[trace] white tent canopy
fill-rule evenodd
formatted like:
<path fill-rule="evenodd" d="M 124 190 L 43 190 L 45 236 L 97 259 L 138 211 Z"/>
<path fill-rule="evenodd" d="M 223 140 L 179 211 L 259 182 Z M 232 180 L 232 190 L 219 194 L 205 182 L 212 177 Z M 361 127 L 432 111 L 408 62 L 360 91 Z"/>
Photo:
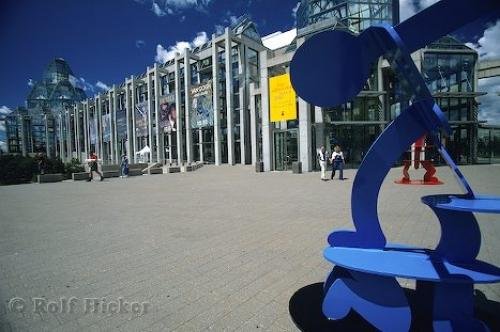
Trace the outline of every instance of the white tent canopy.
<path fill-rule="evenodd" d="M 142 156 L 146 154 L 150 154 L 151 152 L 151 150 L 149 146 L 145 146 L 145 147 L 136 153 L 137 154 L 141 155 Z"/>

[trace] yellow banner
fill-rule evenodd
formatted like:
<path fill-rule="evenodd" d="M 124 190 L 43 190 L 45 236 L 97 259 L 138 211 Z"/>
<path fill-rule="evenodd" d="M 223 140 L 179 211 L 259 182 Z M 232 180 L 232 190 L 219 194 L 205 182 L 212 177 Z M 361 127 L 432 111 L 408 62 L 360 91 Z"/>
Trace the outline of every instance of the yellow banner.
<path fill-rule="evenodd" d="M 269 80 L 270 102 L 270 122 L 278 122 L 284 120 L 293 120 L 297 119 L 296 100 L 296 94 L 292 87 L 289 74 L 286 74 L 278 76 L 272 77 Z"/>

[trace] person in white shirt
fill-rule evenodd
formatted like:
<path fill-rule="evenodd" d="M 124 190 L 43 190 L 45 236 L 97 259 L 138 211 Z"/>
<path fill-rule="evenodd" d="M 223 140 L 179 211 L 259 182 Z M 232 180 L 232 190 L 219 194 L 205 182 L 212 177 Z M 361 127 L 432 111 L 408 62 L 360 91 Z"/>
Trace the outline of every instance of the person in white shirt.
<path fill-rule="evenodd" d="M 321 180 L 326 181 L 327 181 L 326 171 L 327 169 L 327 165 L 328 159 L 327 152 L 324 146 L 320 146 L 322 147 L 318 150 L 318 157 L 321 170 Z"/>
<path fill-rule="evenodd" d="M 330 161 L 332 165 L 332 169 L 331 178 L 333 180 L 336 170 L 339 170 L 339 180 L 344 180 L 343 175 L 343 171 L 345 163 L 345 161 L 343 153 L 339 145 L 334 146 L 334 151 L 331 156 Z"/>

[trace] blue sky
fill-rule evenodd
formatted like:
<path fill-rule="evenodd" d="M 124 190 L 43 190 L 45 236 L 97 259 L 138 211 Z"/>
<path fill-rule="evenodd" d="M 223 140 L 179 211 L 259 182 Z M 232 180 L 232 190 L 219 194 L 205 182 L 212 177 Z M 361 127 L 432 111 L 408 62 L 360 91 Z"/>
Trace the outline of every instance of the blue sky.
<path fill-rule="evenodd" d="M 297 5 L 297 0 L 108 0 L 5 0 L 0 2 L 0 44 L 2 48 L 0 66 L 0 112 L 5 112 L 19 105 L 23 105 L 32 83 L 38 80 L 47 64 L 55 57 L 65 58 L 90 96 L 113 84 L 122 82 L 125 77 L 145 71 L 146 67 L 167 57 L 173 48 L 204 42 L 216 30 L 227 25 L 239 15 L 250 14 L 262 36 L 279 30 L 284 31 L 294 27 L 294 9 Z M 485 52 L 487 56 L 499 56 L 500 24 L 498 13 L 461 29 L 457 34 L 464 41 Z M 405 18 L 437 1 L 435 0 L 401 0 L 401 16 Z M 500 82 L 491 81 L 485 86 L 489 89 L 500 89 Z M 487 39 L 483 38 L 488 29 L 492 30 Z"/>

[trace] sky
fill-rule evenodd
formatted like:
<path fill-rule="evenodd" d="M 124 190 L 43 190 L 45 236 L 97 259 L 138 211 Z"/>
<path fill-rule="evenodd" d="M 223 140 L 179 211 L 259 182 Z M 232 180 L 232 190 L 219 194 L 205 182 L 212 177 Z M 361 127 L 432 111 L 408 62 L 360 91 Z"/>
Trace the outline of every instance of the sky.
<path fill-rule="evenodd" d="M 113 84 L 119 84 L 127 77 L 144 72 L 149 65 L 167 60 L 177 50 L 202 44 L 211 38 L 212 34 L 233 22 L 240 15 L 249 14 L 262 36 L 278 31 L 285 31 L 295 27 L 296 0 L 76 0 L 2 0 L 0 6 L 0 114 L 4 114 L 18 106 L 23 105 L 33 83 L 40 79 L 43 71 L 49 62 L 59 56 L 67 61 L 89 97 L 105 90 Z M 483 58 L 500 58 L 500 15 L 493 13 L 488 17 L 468 25 L 454 34 L 478 50 Z M 500 77 L 480 82 L 479 90 L 491 93 L 481 100 L 484 111 L 479 112 L 481 117 L 500 124 L 500 111 L 493 109 L 499 97 L 493 92 L 500 91 Z M 435 0 L 400 0 L 401 18 L 404 19 L 437 1 Z M 0 126 L 0 141 L 4 129 Z"/>

